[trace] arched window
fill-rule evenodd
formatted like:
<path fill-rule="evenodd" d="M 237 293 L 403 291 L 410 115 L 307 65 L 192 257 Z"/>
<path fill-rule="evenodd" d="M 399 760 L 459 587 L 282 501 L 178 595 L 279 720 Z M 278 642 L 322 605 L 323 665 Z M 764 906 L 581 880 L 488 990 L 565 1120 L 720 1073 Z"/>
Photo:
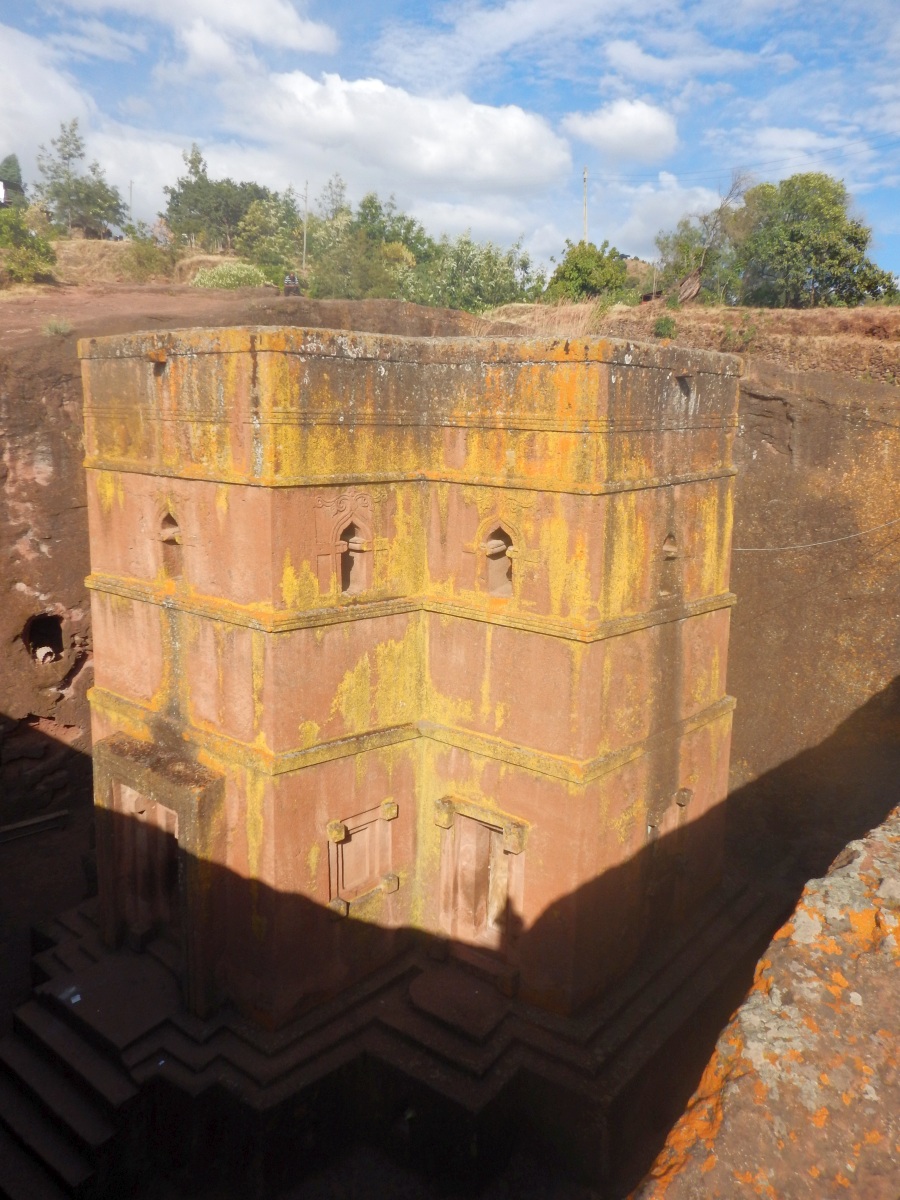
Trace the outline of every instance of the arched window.
<path fill-rule="evenodd" d="M 663 544 L 663 558 L 660 587 L 660 595 L 664 598 L 672 597 L 678 591 L 679 577 L 677 562 L 679 551 L 674 533 L 670 532 L 666 537 Z"/>
<path fill-rule="evenodd" d="M 513 545 L 512 537 L 499 525 L 488 536 L 482 547 L 487 559 L 486 583 L 488 592 L 496 596 L 512 596 L 513 560 L 509 552 Z"/>
<path fill-rule="evenodd" d="M 162 544 L 163 565 L 166 575 L 172 578 L 179 578 L 182 574 L 182 535 L 177 521 L 171 512 L 166 512 L 162 520 L 160 528 L 160 537 Z"/>
<path fill-rule="evenodd" d="M 349 595 L 357 594 L 370 586 L 371 556 L 368 552 L 369 546 L 355 522 L 351 522 L 341 532 L 338 542 L 341 593 Z"/>

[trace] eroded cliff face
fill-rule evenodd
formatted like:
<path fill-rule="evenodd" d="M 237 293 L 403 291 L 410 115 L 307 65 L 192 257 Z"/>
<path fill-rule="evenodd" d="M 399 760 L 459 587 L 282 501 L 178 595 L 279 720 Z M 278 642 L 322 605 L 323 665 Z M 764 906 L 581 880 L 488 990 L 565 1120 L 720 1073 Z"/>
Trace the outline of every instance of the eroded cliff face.
<path fill-rule="evenodd" d="M 781 1200 L 817 1200 L 846 1194 L 872 1200 L 895 1200 L 898 1193 L 898 1156 L 900 1152 L 900 1037 L 896 1017 L 900 935 L 900 810 L 894 810 L 885 823 L 846 847 L 824 877 L 809 882 L 791 919 L 779 930 L 759 964 L 753 988 L 725 1030 L 685 1114 L 674 1127 L 647 1180 L 634 1192 L 634 1200 L 677 1200 L 754 1195 Z"/>
<path fill-rule="evenodd" d="M 91 676 L 90 608 L 84 581 L 88 566 L 81 432 L 81 384 L 76 362 L 65 345 L 45 340 L 29 353 L 0 361 L 0 554 L 2 558 L 3 597 L 0 612 L 0 825 L 38 815 L 69 800 L 74 789 L 87 796 L 90 784 L 85 769 L 74 769 L 90 746 L 88 710 L 85 695 Z"/>
<path fill-rule="evenodd" d="M 820 874 L 843 845 L 882 820 L 896 799 L 892 789 L 900 761 L 895 735 L 899 710 L 896 679 L 900 674 L 900 512 L 895 488 L 900 472 L 900 390 L 886 385 L 863 384 L 835 374 L 793 372 L 751 360 L 742 383 L 739 432 L 734 448 L 737 468 L 732 588 L 739 597 L 732 624 L 728 691 L 737 698 L 731 768 L 733 826 L 738 845 L 754 845 L 765 859 L 790 851 L 799 857 L 803 875 Z"/>

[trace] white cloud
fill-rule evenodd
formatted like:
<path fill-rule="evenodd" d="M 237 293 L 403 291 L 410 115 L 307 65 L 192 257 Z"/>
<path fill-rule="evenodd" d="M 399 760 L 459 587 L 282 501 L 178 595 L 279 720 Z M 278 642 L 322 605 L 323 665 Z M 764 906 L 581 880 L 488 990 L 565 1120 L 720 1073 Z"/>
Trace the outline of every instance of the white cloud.
<path fill-rule="evenodd" d="M 142 20 L 150 20 L 170 27 L 177 32 L 195 22 L 200 22 L 226 36 L 245 39 L 260 44 L 307 52 L 330 53 L 337 49 L 338 38 L 331 26 L 305 18 L 290 0 L 179 0 L 178 4 L 170 0 L 62 0 L 68 7 L 81 12 L 104 13 L 118 13 Z"/>
<path fill-rule="evenodd" d="M 751 68 L 759 63 L 759 57 L 755 54 L 703 45 L 686 47 L 664 57 L 649 54 L 634 40 L 614 39 L 606 44 L 605 55 L 611 67 L 626 77 L 656 86 L 672 86 L 689 79 L 704 75 L 722 75 Z"/>
<path fill-rule="evenodd" d="M 257 68 L 256 58 L 201 18 L 196 18 L 177 31 L 177 40 L 184 53 L 184 57 L 176 62 L 164 62 L 155 70 L 155 78 L 160 84 L 183 83 L 195 76 L 210 75 L 223 76 L 242 69 Z"/>
<path fill-rule="evenodd" d="M 658 232 L 674 228 L 681 216 L 710 210 L 720 203 L 719 194 L 707 187 L 682 185 L 676 176 L 662 171 L 657 181 L 634 188 L 614 187 L 608 188 L 602 199 L 603 210 L 608 214 L 604 235 L 620 250 L 652 261 L 658 253 L 653 242 Z"/>
<path fill-rule="evenodd" d="M 475 103 L 463 95 L 423 98 L 375 79 L 349 80 L 327 73 L 319 81 L 300 71 L 270 76 L 266 89 L 248 78 L 238 90 L 231 81 L 222 93 L 229 110 L 222 116 L 234 133 L 257 137 L 261 129 L 297 158 L 308 144 L 330 152 L 336 164 L 347 158 L 395 178 L 452 193 L 471 190 L 509 192 L 546 186 L 570 171 L 569 148 L 544 119 L 515 105 L 491 106 Z"/>
<path fill-rule="evenodd" d="M 484 66 L 515 51 L 533 57 L 548 58 L 552 47 L 596 34 L 621 11 L 621 6 L 614 0 L 507 0 L 493 7 L 470 3 L 448 5 L 444 11 L 449 14 L 443 29 L 425 23 L 395 23 L 388 28 L 376 47 L 376 59 L 388 75 L 423 90 L 435 91 L 460 87 L 466 81 L 477 76 Z M 632 0 L 628 8 L 628 20 L 635 20 L 654 7 L 652 0 Z"/>
<path fill-rule="evenodd" d="M 66 56 L 81 59 L 103 59 L 113 61 L 125 61 L 133 58 L 134 52 L 146 50 L 147 40 L 143 34 L 135 34 L 115 29 L 97 19 L 75 20 L 69 29 L 48 39 L 48 44 Z"/>
<path fill-rule="evenodd" d="M 56 53 L 48 46 L 12 27 L 0 25 L 0 78 L 3 82 L 3 101 L 0 107 L 0 146 L 5 147 L 3 153 L 15 152 L 19 155 L 26 177 L 34 174 L 32 167 L 38 144 L 58 134 L 60 121 L 76 117 L 83 122 L 94 109 L 90 100 L 69 75 L 59 68 Z"/>
<path fill-rule="evenodd" d="M 590 145 L 612 160 L 651 163 L 668 157 L 678 146 L 677 124 L 669 112 L 642 100 L 632 100 L 621 98 L 590 113 L 571 113 L 562 120 L 562 127 L 567 133 Z"/>

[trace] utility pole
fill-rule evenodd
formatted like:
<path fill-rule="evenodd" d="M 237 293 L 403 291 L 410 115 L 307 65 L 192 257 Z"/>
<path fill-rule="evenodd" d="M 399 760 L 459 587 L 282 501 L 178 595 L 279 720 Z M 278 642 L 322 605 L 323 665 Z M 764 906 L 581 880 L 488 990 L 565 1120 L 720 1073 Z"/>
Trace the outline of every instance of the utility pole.
<path fill-rule="evenodd" d="M 583 172 L 583 240 L 587 245 L 588 239 L 588 169 L 585 165 Z"/>
<path fill-rule="evenodd" d="M 304 197 L 303 243 L 302 244 L 302 272 L 305 278 L 306 265 L 307 247 L 308 204 L 308 179 L 305 184 Z"/>
<path fill-rule="evenodd" d="M 133 180 L 129 180 L 129 222 L 133 224 Z"/>

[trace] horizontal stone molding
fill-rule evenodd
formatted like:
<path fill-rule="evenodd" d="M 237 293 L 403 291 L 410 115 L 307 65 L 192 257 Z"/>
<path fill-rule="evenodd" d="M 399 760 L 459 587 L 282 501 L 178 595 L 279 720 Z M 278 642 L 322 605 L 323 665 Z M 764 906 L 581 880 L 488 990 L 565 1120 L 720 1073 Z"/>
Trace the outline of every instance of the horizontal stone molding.
<path fill-rule="evenodd" d="M 692 716 L 654 732 L 646 738 L 610 753 L 586 760 L 556 755 L 510 743 L 501 738 L 434 722 L 424 719 L 320 743 L 310 747 L 277 753 L 255 744 L 242 743 L 225 735 L 193 726 L 182 726 L 186 740 L 206 751 L 215 759 L 277 777 L 323 763 L 421 738 L 462 749 L 484 758 L 498 759 L 510 765 L 574 784 L 585 785 L 639 757 L 664 742 L 674 740 L 729 715 L 735 707 L 734 697 L 726 696 Z M 96 686 L 89 693 L 90 705 L 110 718 L 124 720 L 130 728 L 136 723 L 148 726 L 159 718 L 158 711 Z"/>
<path fill-rule="evenodd" d="M 80 358 L 93 361 L 139 359 L 161 364 L 171 358 L 233 355 L 289 354 L 304 358 L 438 365 L 477 370 L 487 363 L 516 365 L 605 363 L 633 368 L 666 369 L 678 375 L 706 374 L 739 377 L 744 365 L 738 355 L 602 337 L 578 338 L 435 338 L 278 326 L 238 326 L 213 329 L 190 329 L 161 332 L 148 332 L 79 339 L 77 350 Z"/>
<path fill-rule="evenodd" d="M 273 634 L 412 613 L 425 612 L 520 630 L 587 644 L 735 606 L 737 597 L 728 592 L 639 614 L 580 624 L 539 616 L 497 610 L 433 596 L 403 597 L 380 600 L 350 601 L 334 606 L 282 613 L 263 606 L 243 606 L 214 598 L 189 595 L 166 586 L 128 577 L 93 573 L 85 581 L 89 590 L 154 605 L 227 624 Z"/>
<path fill-rule="evenodd" d="M 223 471 L 175 465 L 171 466 L 89 455 L 84 458 L 84 469 L 252 487 L 273 488 L 311 488 L 364 486 L 405 483 L 441 483 L 532 492 L 536 491 L 581 496 L 613 495 L 633 491 L 649 490 L 734 477 L 738 470 L 730 465 L 694 472 L 621 480 L 609 480 L 588 484 L 579 484 L 550 477 L 542 478 L 537 488 L 533 477 L 517 477 L 508 473 L 501 475 L 483 475 L 463 470 L 384 472 L 292 476 L 263 474 L 251 476 L 236 470 L 232 475 Z"/>

